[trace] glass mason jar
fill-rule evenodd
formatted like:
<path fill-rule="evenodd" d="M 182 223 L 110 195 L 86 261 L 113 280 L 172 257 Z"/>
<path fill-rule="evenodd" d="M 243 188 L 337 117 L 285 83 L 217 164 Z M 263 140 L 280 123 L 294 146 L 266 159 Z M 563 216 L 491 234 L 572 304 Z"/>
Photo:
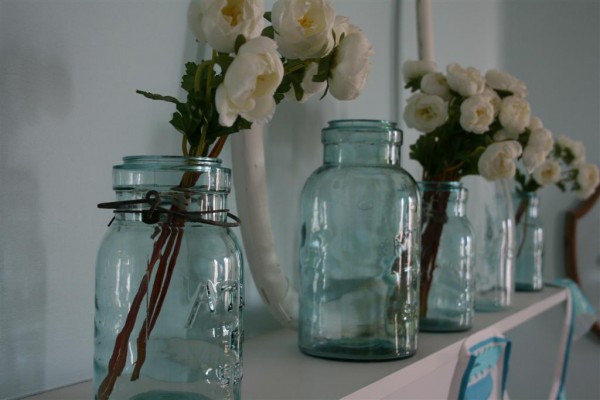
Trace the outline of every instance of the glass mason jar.
<path fill-rule="evenodd" d="M 463 177 L 463 183 L 469 191 L 469 205 L 467 209 L 467 216 L 472 226 L 475 240 L 475 261 L 474 265 L 475 283 L 475 311 L 492 312 L 505 310 L 511 306 L 515 287 L 515 255 L 514 251 L 515 239 L 514 212 L 511 193 L 508 187 L 508 182 L 503 179 L 493 182 L 487 181 L 479 176 Z"/>
<path fill-rule="evenodd" d="M 380 360 L 404 358 L 413 355 L 417 349 L 420 210 L 418 188 L 411 176 L 400 167 L 399 151 L 403 135 L 394 122 L 371 120 L 339 120 L 329 122 L 329 126 L 323 129 L 324 164 L 307 179 L 301 198 L 300 293 L 299 329 L 299 349 L 306 354 L 327 358 L 357 360 Z"/>
<path fill-rule="evenodd" d="M 467 190 L 458 182 L 419 182 L 422 198 L 421 282 L 420 291 L 420 331 L 445 332 L 470 330 L 474 313 L 474 278 L 473 274 L 474 254 L 472 229 L 465 213 L 465 206 L 467 198 Z"/>
<path fill-rule="evenodd" d="M 243 273 L 241 252 L 236 239 L 228 227 L 226 206 L 227 196 L 230 190 L 230 170 L 223 167 L 219 159 L 158 156 L 133 156 L 123 158 L 123 165 L 113 166 L 113 187 L 116 193 L 117 202 L 100 204 L 100 208 L 115 208 L 115 216 L 100 246 L 96 263 L 94 359 L 94 388 L 96 399 L 239 399 L 242 373 L 242 343 Z"/>
<path fill-rule="evenodd" d="M 522 192 L 515 195 L 516 247 L 516 291 L 537 291 L 542 290 L 543 286 L 542 268 L 543 264 L 543 231 L 541 223 L 538 217 L 539 198 L 535 192 Z"/>

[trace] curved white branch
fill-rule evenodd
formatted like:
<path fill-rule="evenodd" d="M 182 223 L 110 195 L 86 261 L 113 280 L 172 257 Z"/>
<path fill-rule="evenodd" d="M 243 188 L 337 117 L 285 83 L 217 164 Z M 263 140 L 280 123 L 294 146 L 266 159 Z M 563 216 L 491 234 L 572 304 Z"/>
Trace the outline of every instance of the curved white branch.
<path fill-rule="evenodd" d="M 238 213 L 242 221 L 241 229 L 245 252 L 255 284 L 262 299 L 276 319 L 286 327 L 293 328 L 297 327 L 298 311 L 298 296 L 296 291 L 283 273 L 275 247 L 271 226 L 265 166 L 263 135 L 263 127 L 257 126 L 249 130 L 233 136 L 232 147 L 233 172 Z"/>

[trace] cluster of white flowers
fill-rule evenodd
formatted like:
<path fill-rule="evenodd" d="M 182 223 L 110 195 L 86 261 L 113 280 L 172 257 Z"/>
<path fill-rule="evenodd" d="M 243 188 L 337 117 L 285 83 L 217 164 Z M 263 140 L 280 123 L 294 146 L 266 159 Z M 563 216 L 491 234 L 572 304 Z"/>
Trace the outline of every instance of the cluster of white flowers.
<path fill-rule="evenodd" d="M 403 72 L 406 87 L 415 92 L 408 99 L 403 113 L 407 126 L 435 136 L 435 142 L 458 149 L 463 155 L 480 154 L 476 162 L 476 170 L 484 178 L 490 180 L 515 177 L 523 191 L 536 190 L 544 185 L 555 184 L 564 190 L 571 189 L 584 199 L 592 194 L 599 182 L 598 166 L 585 162 L 585 149 L 582 143 L 574 141 L 565 136 L 558 137 L 555 143 L 552 132 L 544 127 L 540 118 L 533 116 L 527 99 L 527 87 L 523 82 L 508 73 L 493 69 L 482 75 L 475 67 L 464 68 L 458 64 L 447 65 L 446 74 L 438 72 L 434 62 L 427 60 L 405 62 Z M 437 163 L 447 162 L 449 169 L 458 170 L 468 159 L 453 160 L 454 164 L 448 162 L 454 155 L 448 154 L 446 149 L 440 149 L 435 155 L 412 152 L 420 157 L 436 157 Z M 424 141 L 423 149 L 429 152 L 434 151 L 431 142 Z M 460 178 L 460 174 L 449 174 L 453 179 Z M 473 173 L 473 169 L 465 168 L 466 173 Z M 449 136 L 449 140 L 443 140 L 443 136 Z M 431 168 L 432 163 L 424 163 Z M 518 171 L 522 167 L 524 174 Z"/>
<path fill-rule="evenodd" d="M 332 95 L 339 100 L 351 100 L 359 95 L 367 79 L 370 69 L 370 58 L 373 53 L 372 45 L 360 29 L 351 23 L 347 17 L 337 16 L 330 0 L 276 0 L 269 16 L 273 30 L 271 35 L 265 35 L 265 9 L 263 0 L 195 0 L 189 8 L 188 21 L 198 40 L 207 43 L 218 52 L 230 54 L 235 52 L 239 37 L 243 36 L 244 43 L 240 46 L 225 74 L 224 80 L 217 90 L 215 101 L 221 126 L 231 127 L 239 116 L 252 123 L 267 121 L 274 113 L 276 103 L 274 96 L 286 74 L 285 63 L 291 60 L 301 60 L 304 74 L 299 85 L 302 89 L 300 96 L 293 93 L 287 97 L 304 101 L 313 94 L 329 89 Z M 313 79 L 320 71 L 320 62 L 329 56 L 326 77 L 317 81 Z"/>
<path fill-rule="evenodd" d="M 403 75 L 408 87 L 417 92 L 408 98 L 403 117 L 408 127 L 414 128 L 426 134 L 441 129 L 461 130 L 465 134 L 488 135 L 498 143 L 489 142 L 478 163 L 480 175 L 489 180 L 493 180 L 514 175 L 516 169 L 515 160 L 524 153 L 518 140 L 521 134 L 525 133 L 531 121 L 531 112 L 529 104 L 525 99 L 527 92 L 525 84 L 510 74 L 493 69 L 484 75 L 474 67 L 463 67 L 457 63 L 449 64 L 446 68 L 446 74 L 438 72 L 434 62 L 426 60 L 404 62 Z M 541 146 L 531 146 L 526 155 L 531 158 L 533 149 Z M 544 158 L 536 154 L 535 159 Z"/>

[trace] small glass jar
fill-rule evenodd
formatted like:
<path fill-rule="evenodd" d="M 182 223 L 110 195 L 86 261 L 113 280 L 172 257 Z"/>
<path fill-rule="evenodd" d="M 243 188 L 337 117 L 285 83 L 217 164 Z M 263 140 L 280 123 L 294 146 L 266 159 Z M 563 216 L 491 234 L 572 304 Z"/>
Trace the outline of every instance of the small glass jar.
<path fill-rule="evenodd" d="M 471 176 L 462 179 L 463 183 L 469 191 L 469 205 L 467 209 L 467 216 L 473 228 L 475 249 L 474 273 L 475 277 L 475 312 L 493 312 L 506 310 L 512 305 L 515 289 L 515 238 L 514 211 L 511 193 L 507 179 L 502 179 L 492 182 L 487 181 L 479 176 Z"/>
<path fill-rule="evenodd" d="M 323 129 L 324 164 L 309 177 L 304 187 L 301 199 L 300 288 L 299 347 L 302 352 L 319 357 L 354 360 L 382 360 L 403 358 L 413 355 L 417 349 L 420 210 L 418 188 L 412 177 L 400 167 L 399 151 L 403 135 L 394 122 L 371 120 L 339 120 L 329 122 L 329 126 Z"/>
<path fill-rule="evenodd" d="M 420 331 L 443 332 L 463 331 L 471 328 L 474 312 L 474 278 L 473 274 L 474 254 L 472 229 L 465 213 L 465 206 L 467 198 L 467 190 L 458 182 L 418 182 L 422 195 L 422 227 L 420 305 Z"/>
<path fill-rule="evenodd" d="M 538 291 L 543 289 L 543 231 L 541 222 L 538 216 L 539 198 L 535 192 L 522 192 L 515 195 L 516 247 L 516 291 Z"/>
<path fill-rule="evenodd" d="M 123 165 L 113 166 L 113 185 L 118 202 L 101 204 L 100 207 L 116 209 L 114 218 L 100 245 L 96 264 L 94 358 L 94 390 L 96 399 L 239 399 L 242 373 L 242 343 L 243 269 L 241 252 L 236 239 L 227 225 L 226 201 L 230 188 L 230 170 L 223 167 L 218 159 L 156 156 L 133 156 L 123 158 Z"/>

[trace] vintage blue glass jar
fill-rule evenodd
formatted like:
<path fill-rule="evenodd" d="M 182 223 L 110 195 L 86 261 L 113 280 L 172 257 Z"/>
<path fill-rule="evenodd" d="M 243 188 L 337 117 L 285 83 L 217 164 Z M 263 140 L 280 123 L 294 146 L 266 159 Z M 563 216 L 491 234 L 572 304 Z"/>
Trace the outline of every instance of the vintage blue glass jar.
<path fill-rule="evenodd" d="M 324 164 L 308 178 L 304 187 L 301 202 L 299 349 L 304 353 L 315 356 L 338 359 L 359 360 L 382 360 L 402 358 L 413 355 L 417 349 L 420 210 L 418 188 L 412 177 L 400 167 L 399 152 L 403 135 L 394 122 L 373 120 L 336 120 L 322 130 L 322 142 L 324 146 Z"/>
<path fill-rule="evenodd" d="M 226 201 L 230 188 L 230 170 L 223 167 L 218 159 L 156 156 L 124 157 L 123 164 L 113 167 L 113 185 L 118 201 L 99 206 L 116 209 L 114 218 L 100 245 L 96 263 L 94 358 L 94 389 L 96 399 L 239 399 L 242 373 L 242 336 L 243 280 L 242 256 L 236 239 L 227 225 Z"/>
<path fill-rule="evenodd" d="M 535 192 L 522 192 L 517 194 L 515 198 L 516 228 L 516 291 L 538 291 L 543 289 L 543 228 L 538 214 L 539 198 Z"/>
<path fill-rule="evenodd" d="M 422 195 L 422 222 L 420 308 L 420 327 L 421 331 L 447 332 L 467 330 L 471 328 L 474 312 L 474 276 L 473 272 L 474 262 L 473 231 L 465 213 L 465 207 L 467 199 L 467 191 L 460 182 L 418 182 Z"/>

